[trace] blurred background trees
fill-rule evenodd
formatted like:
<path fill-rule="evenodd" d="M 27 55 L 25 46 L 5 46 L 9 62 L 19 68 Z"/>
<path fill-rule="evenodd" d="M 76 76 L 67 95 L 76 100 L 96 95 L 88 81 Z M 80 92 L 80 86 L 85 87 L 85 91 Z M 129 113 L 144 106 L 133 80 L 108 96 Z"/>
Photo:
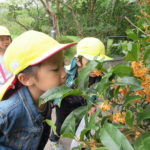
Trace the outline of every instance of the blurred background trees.
<path fill-rule="evenodd" d="M 64 42 L 78 41 L 81 37 L 91 36 L 96 37 L 102 40 L 107 48 L 107 54 L 114 57 L 116 55 L 122 56 L 123 55 L 120 44 L 118 45 L 115 44 L 125 39 L 121 39 L 109 38 L 115 36 L 126 36 L 126 30 L 130 28 L 130 29 L 134 29 L 134 26 L 129 23 L 125 17 L 129 19 L 132 23 L 136 25 L 138 21 L 138 17 L 141 12 L 141 7 L 138 3 L 143 2 L 143 4 L 145 0 L 0 0 L 0 24 L 8 27 L 12 33 L 13 37 L 15 37 L 24 31 L 31 29 L 42 31 L 48 34 L 51 34 L 51 32 L 54 28 L 56 35 L 56 37 L 59 41 Z M 114 47 L 113 51 L 109 49 Z"/>
<path fill-rule="evenodd" d="M 6 25 L 12 32 L 13 34 L 17 33 L 15 25 L 21 32 L 25 30 L 33 29 L 49 33 L 52 26 L 56 30 L 57 36 L 63 35 L 86 36 L 95 36 L 100 38 L 108 36 L 119 35 L 125 35 L 125 30 L 131 25 L 123 18 L 126 16 L 130 18 L 134 22 L 136 22 L 135 14 L 137 14 L 138 10 L 137 4 L 128 0 L 70 0 L 6 0 L 6 2 L 0 3 L 0 24 Z"/>

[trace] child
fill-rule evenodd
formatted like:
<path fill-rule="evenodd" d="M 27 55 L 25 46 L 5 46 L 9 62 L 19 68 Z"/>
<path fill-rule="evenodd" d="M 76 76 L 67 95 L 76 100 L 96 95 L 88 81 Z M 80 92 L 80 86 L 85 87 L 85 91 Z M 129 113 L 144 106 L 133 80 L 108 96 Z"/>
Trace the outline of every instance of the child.
<path fill-rule="evenodd" d="M 43 33 L 35 31 L 27 31 L 16 38 L 10 45 L 7 49 L 4 55 L 4 61 L 9 71 L 13 73 L 13 75 L 4 85 L 0 90 L 0 99 L 2 100 L 0 103 L 0 150 L 42 150 L 44 147 L 47 141 L 50 129 L 45 130 L 45 126 L 43 120 L 50 116 L 51 110 L 48 104 L 46 104 L 39 106 L 39 97 L 46 91 L 50 88 L 61 85 L 65 83 L 66 74 L 64 68 L 64 63 L 63 54 L 62 50 L 68 47 L 75 45 L 75 43 L 67 44 L 60 44 L 55 40 L 51 38 L 47 35 Z M 40 142 L 46 135 L 46 139 L 41 144 Z"/>
<path fill-rule="evenodd" d="M 66 85 L 72 88 L 73 88 L 74 82 L 74 81 L 78 76 L 79 73 L 82 68 L 86 67 L 87 62 L 91 60 L 97 59 L 98 60 L 111 60 L 111 58 L 105 55 L 105 49 L 104 45 L 99 39 L 91 37 L 89 37 L 82 39 L 77 45 L 77 53 L 73 59 L 70 68 L 71 69 L 67 71 L 68 73 L 66 83 Z M 61 127 L 65 119 L 72 111 L 80 106 L 85 105 L 86 103 L 84 99 L 80 96 L 68 96 L 62 100 L 60 108 L 56 106 L 56 130 L 59 136 L 60 134 Z M 54 135 L 54 133 L 53 132 L 50 138 L 52 146 L 54 150 L 61 150 L 63 149 L 62 145 L 58 142 L 59 138 L 58 136 Z M 89 76 L 89 86 L 96 82 L 100 81 L 101 77 L 99 76 L 97 77 L 94 73 L 93 71 L 92 71 Z"/>
<path fill-rule="evenodd" d="M 3 61 L 3 56 L 7 48 L 11 42 L 12 41 L 11 36 L 9 31 L 6 27 L 2 26 L 0 26 L 0 88 L 11 76 L 11 74 L 6 68 Z"/>

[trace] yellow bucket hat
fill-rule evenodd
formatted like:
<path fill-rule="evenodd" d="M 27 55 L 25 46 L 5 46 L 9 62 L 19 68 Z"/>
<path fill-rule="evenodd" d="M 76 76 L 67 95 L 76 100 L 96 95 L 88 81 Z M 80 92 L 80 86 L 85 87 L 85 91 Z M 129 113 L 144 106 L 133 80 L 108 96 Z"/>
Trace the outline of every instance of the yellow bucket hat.
<path fill-rule="evenodd" d="M 5 36 L 10 36 L 10 32 L 9 31 L 6 27 L 2 26 L 0 26 L 0 36 L 7 35 Z"/>
<path fill-rule="evenodd" d="M 32 31 L 29 31 L 25 32 L 16 38 L 8 47 L 4 55 L 4 61 L 7 68 L 13 75 L 13 77 L 11 78 L 1 87 L 0 92 L 0 100 L 2 99 L 8 90 L 12 88 L 16 79 L 15 78 L 15 77 L 18 73 L 22 71 L 29 66 L 32 66 L 37 64 L 43 61 L 49 57 L 60 51 L 64 49 L 72 46 L 76 44 L 77 43 L 61 44 L 57 42 L 57 41 L 45 34 L 41 32 L 30 30 Z"/>
<path fill-rule="evenodd" d="M 93 37 L 85 37 L 87 38 L 83 38 L 77 45 L 77 52 L 76 57 L 78 56 L 82 56 L 88 59 L 89 60 L 94 60 L 96 57 L 96 60 L 109 60 L 113 59 L 105 55 L 105 47 L 103 43 L 98 39 Z"/>

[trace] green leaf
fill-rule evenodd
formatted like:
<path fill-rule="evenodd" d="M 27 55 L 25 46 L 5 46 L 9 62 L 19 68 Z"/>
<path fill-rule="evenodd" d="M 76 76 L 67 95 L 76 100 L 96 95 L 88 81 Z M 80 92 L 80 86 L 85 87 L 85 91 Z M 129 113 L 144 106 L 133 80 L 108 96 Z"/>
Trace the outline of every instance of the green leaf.
<path fill-rule="evenodd" d="M 127 139 L 113 124 L 105 123 L 102 129 L 101 130 L 100 137 L 103 144 L 103 145 L 107 147 L 111 150 L 134 150 L 133 148 Z"/>
<path fill-rule="evenodd" d="M 150 134 L 146 133 L 141 135 L 136 139 L 134 146 L 135 146 L 135 150 L 149 150 L 150 148 Z"/>
<path fill-rule="evenodd" d="M 80 135 L 80 139 L 81 141 L 84 140 L 84 135 L 89 131 L 91 130 L 89 128 L 85 128 L 81 131 Z"/>
<path fill-rule="evenodd" d="M 105 147 L 101 147 L 99 148 L 93 149 L 96 150 L 111 150 Z"/>
<path fill-rule="evenodd" d="M 133 43 L 132 46 L 132 50 L 130 51 L 128 51 L 128 53 L 124 58 L 125 60 L 132 61 L 137 61 L 138 59 L 138 55 L 139 47 L 137 43 Z"/>
<path fill-rule="evenodd" d="M 105 94 L 105 93 L 108 87 L 109 89 L 110 85 L 109 78 L 111 77 L 112 73 L 109 73 L 104 76 L 103 77 L 100 82 L 99 82 L 95 84 L 96 86 L 96 91 L 100 93 L 98 94 Z"/>
<path fill-rule="evenodd" d="M 126 32 L 128 36 L 128 38 L 134 40 L 138 40 L 139 39 L 137 34 L 135 34 L 132 30 L 128 29 Z M 131 1 L 129 2 L 133 1 L 132 2 L 137 0 L 129 0 Z"/>
<path fill-rule="evenodd" d="M 77 125 L 79 122 L 83 117 L 87 111 L 87 106 L 82 106 L 78 108 L 71 112 L 67 117 L 64 122 L 61 128 L 61 134 L 63 137 L 74 138 L 76 130 L 75 130 Z"/>
<path fill-rule="evenodd" d="M 87 66 L 83 69 L 81 71 L 79 74 L 79 75 L 75 82 L 78 87 L 82 90 L 85 90 L 88 86 L 89 77 L 89 73 L 97 67 L 98 67 L 100 63 L 99 63 L 96 61 L 91 61 L 89 62 L 88 62 Z"/>
<path fill-rule="evenodd" d="M 130 3 L 135 2 L 137 1 L 135 0 L 128 0 Z"/>
<path fill-rule="evenodd" d="M 134 118 L 132 111 L 128 110 L 126 112 L 126 119 L 125 117 L 126 122 L 130 127 L 133 126 L 133 122 Z"/>
<path fill-rule="evenodd" d="M 69 116 L 69 120 L 67 117 L 66 120 L 63 124 L 61 128 L 61 135 L 64 137 L 70 138 L 74 138 L 75 134 L 76 120 L 75 122 L 76 119 L 74 115 L 73 114 L 70 118 Z"/>
<path fill-rule="evenodd" d="M 46 103 L 48 101 L 60 98 L 62 99 L 67 96 L 72 95 L 80 95 L 82 94 L 81 90 L 76 89 L 72 89 L 66 86 L 60 86 L 58 87 L 52 88 L 45 92 L 39 99 L 39 105 Z"/>
<path fill-rule="evenodd" d="M 55 135 L 57 135 L 56 131 L 56 127 L 54 123 L 53 124 L 52 120 L 50 120 L 46 119 L 45 121 L 52 129 Z"/>
<path fill-rule="evenodd" d="M 128 66 L 124 64 L 120 64 L 118 65 L 113 68 L 112 69 L 114 74 L 115 74 L 121 77 L 126 76 L 130 76 L 132 74 L 132 70 L 131 67 Z"/>
<path fill-rule="evenodd" d="M 96 122 L 96 117 L 100 114 L 101 110 L 99 108 L 90 118 L 90 119 L 87 125 L 87 128 L 91 129 L 95 129 L 96 127 L 95 120 Z"/>
<path fill-rule="evenodd" d="M 149 119 L 150 117 L 150 110 L 148 109 L 149 110 L 145 110 L 141 113 L 139 113 L 138 117 L 138 121 L 139 123 L 144 120 L 147 119 Z"/>
<path fill-rule="evenodd" d="M 129 86 L 134 90 L 140 90 L 141 88 L 141 83 L 137 78 L 133 77 L 121 77 L 123 78 L 118 78 L 116 83 L 115 81 L 116 86 L 117 85 L 124 86 Z"/>
<path fill-rule="evenodd" d="M 126 95 L 124 104 L 125 106 L 132 103 L 137 99 L 141 99 L 141 97 L 137 95 L 133 96 L 127 96 Z"/>
<path fill-rule="evenodd" d="M 150 63 L 150 47 L 149 50 L 148 48 L 144 54 L 144 62 L 146 63 Z"/>

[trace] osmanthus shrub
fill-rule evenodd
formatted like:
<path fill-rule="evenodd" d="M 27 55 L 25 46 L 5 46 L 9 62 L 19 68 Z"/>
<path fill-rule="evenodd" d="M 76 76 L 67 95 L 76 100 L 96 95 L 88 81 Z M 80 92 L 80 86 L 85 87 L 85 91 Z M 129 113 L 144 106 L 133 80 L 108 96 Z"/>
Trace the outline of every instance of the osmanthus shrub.
<path fill-rule="evenodd" d="M 58 105 L 61 105 L 61 99 L 69 95 L 82 95 L 87 101 L 87 106 L 83 106 L 73 111 L 66 119 L 61 130 L 61 135 L 64 137 L 68 137 L 76 140 L 80 144 L 74 149 L 77 150 L 83 149 L 90 150 L 90 149 L 97 150 L 150 150 L 150 23 L 150 14 L 149 16 L 150 10 L 146 8 L 150 5 L 149 0 L 145 1 L 138 1 L 141 8 L 141 16 L 139 16 L 139 21 L 133 26 L 137 27 L 131 30 L 127 30 L 127 36 L 132 40 L 128 42 L 126 46 L 126 50 L 125 63 L 116 65 L 109 68 L 103 67 L 105 63 L 96 61 L 92 61 L 88 63 L 86 68 L 82 70 L 75 82 L 76 89 L 70 89 L 65 86 L 52 89 L 45 93 L 41 98 L 40 102 L 44 103 L 55 98 L 58 98 Z M 88 76 L 91 71 L 96 69 L 95 73 L 98 77 L 102 75 L 102 79 L 98 82 L 89 87 L 88 86 Z M 84 117 L 85 125 L 81 132 L 79 137 L 76 137 L 76 125 Z M 49 122 L 49 123 L 55 131 L 55 129 L 52 122 Z M 96 101 L 90 101 L 94 95 Z"/>

